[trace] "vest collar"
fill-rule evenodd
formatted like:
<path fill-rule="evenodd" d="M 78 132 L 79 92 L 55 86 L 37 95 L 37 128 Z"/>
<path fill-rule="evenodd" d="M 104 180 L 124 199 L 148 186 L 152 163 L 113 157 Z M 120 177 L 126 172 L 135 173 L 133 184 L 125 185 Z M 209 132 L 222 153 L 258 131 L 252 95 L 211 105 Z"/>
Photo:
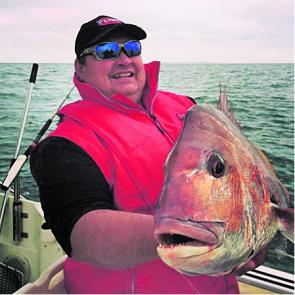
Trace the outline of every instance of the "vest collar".
<path fill-rule="evenodd" d="M 74 76 L 73 81 L 80 95 L 83 100 L 95 102 L 114 107 L 124 107 L 138 109 L 142 109 L 142 105 L 139 104 L 132 101 L 124 95 L 119 93 L 114 95 L 110 98 L 106 96 L 98 89 L 86 83 L 79 81 L 77 76 L 75 72 Z M 156 61 L 152 62 L 144 65 L 145 70 L 146 74 L 146 84 L 144 89 L 144 93 L 142 101 L 145 109 L 151 110 L 152 104 L 157 92 L 159 71 L 160 69 L 160 62 Z"/>

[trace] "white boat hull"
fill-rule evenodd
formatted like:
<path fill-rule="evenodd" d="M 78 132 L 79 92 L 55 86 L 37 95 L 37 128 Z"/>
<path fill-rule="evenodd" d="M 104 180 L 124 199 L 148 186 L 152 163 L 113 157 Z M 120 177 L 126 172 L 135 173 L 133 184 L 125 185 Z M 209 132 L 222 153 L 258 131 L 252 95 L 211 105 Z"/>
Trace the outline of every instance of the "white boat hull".
<path fill-rule="evenodd" d="M 10 195 L 7 203 L 3 223 L 0 234 L 0 262 L 12 268 L 17 270 L 23 274 L 23 280 L 22 284 L 35 281 L 39 277 L 42 272 L 55 262 L 65 255 L 52 233 L 50 229 L 42 229 L 41 227 L 44 222 L 43 212 L 41 208 L 40 202 L 36 202 L 21 198 L 22 206 L 22 212 L 26 217 L 22 219 L 22 230 L 27 236 L 26 238 L 22 238 L 20 242 L 13 242 L 13 196 Z M 0 207 L 3 200 L 3 194 L 0 194 Z"/>

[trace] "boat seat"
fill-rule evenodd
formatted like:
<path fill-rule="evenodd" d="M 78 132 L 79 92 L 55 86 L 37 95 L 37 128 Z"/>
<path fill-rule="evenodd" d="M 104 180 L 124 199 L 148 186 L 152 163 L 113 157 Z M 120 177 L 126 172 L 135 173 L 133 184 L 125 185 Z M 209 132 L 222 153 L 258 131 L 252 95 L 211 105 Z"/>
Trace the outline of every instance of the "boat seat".
<path fill-rule="evenodd" d="M 28 283 L 14 293 L 15 294 L 65 294 L 66 292 L 64 286 L 64 282 L 63 267 L 66 256 L 64 256 L 53 264 L 43 272 L 39 278 L 35 282 Z"/>

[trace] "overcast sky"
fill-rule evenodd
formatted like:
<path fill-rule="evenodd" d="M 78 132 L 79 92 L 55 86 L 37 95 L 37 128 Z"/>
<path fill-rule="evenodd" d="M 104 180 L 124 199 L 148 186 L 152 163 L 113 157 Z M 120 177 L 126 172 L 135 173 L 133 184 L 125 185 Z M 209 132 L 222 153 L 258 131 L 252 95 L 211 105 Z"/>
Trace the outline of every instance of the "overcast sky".
<path fill-rule="evenodd" d="M 143 57 L 146 62 L 153 60 L 174 63 L 216 63 L 220 62 L 241 63 L 253 62 L 258 63 L 294 62 L 294 7 L 293 0 L 136 0 L 50 0 L 0 0 L 0 62 L 74 62 L 74 41 L 81 24 L 99 15 L 109 15 L 140 26 L 146 30 L 148 37 L 143 43 Z"/>

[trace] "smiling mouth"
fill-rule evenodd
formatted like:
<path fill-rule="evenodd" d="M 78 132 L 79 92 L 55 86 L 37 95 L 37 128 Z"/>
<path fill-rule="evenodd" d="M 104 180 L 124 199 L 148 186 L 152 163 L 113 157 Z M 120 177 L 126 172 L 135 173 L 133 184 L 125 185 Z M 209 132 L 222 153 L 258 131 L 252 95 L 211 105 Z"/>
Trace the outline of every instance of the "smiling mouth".
<path fill-rule="evenodd" d="M 221 243 L 223 238 L 225 225 L 223 222 L 200 222 L 188 220 L 181 220 L 170 218 L 164 217 L 166 218 L 160 218 L 156 221 L 155 236 L 158 242 L 161 249 L 170 249 L 175 248 L 179 246 L 201 247 L 205 247 L 209 250 L 218 247 Z"/>
<path fill-rule="evenodd" d="M 118 73 L 112 76 L 114 79 L 125 78 L 133 77 L 134 75 L 135 74 L 131 72 L 127 72 L 125 73 Z"/>

